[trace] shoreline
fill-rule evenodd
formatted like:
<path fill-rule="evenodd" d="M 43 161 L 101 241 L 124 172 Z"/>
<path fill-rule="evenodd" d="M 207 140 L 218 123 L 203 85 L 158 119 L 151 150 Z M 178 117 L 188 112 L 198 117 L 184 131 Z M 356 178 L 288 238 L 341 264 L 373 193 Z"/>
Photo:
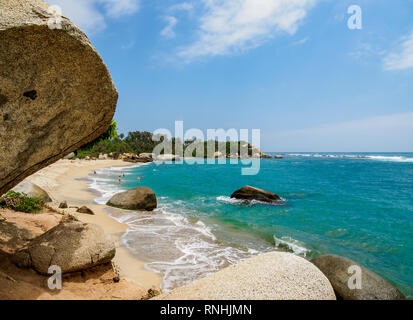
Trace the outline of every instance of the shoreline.
<path fill-rule="evenodd" d="M 116 254 L 113 260 L 120 277 L 130 281 L 147 290 L 152 289 L 159 290 L 161 282 L 161 277 L 157 274 L 144 268 L 144 266 L 147 262 L 137 258 L 130 253 L 126 247 L 122 245 L 121 240 L 122 235 L 128 230 L 128 225 L 118 221 L 106 214 L 104 210 L 108 206 L 101 204 L 97 204 L 93 202 L 96 196 L 90 188 L 87 181 L 88 175 L 94 171 L 115 167 L 128 167 L 137 164 L 133 164 L 119 160 L 59 160 L 59 161 L 35 173 L 26 179 L 42 187 L 52 197 L 54 205 L 58 206 L 60 202 L 66 200 L 69 206 L 69 209 L 64 209 L 65 213 L 69 213 L 73 215 L 81 222 L 97 224 L 112 236 L 116 246 Z M 70 206 L 82 206 L 85 205 L 92 209 L 95 215 L 89 215 L 78 213 Z"/>

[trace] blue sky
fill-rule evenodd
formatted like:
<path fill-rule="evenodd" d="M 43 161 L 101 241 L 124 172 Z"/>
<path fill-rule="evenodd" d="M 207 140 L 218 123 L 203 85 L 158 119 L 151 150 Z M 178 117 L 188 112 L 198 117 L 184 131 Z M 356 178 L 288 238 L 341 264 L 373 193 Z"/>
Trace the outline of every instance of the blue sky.
<path fill-rule="evenodd" d="M 113 0 L 50 0 L 49 3 L 59 5 L 64 13 L 85 31 L 102 56 L 110 71 L 119 93 L 119 100 L 115 118 L 121 132 L 136 130 L 154 131 L 159 128 L 173 129 L 175 120 L 184 120 L 184 129 L 197 128 L 205 131 L 209 128 L 261 129 L 261 148 L 265 151 L 413 151 L 413 0 L 366 0 L 362 1 L 330 0 Z M 350 30 L 346 24 L 350 16 L 346 11 L 350 5 L 358 5 L 362 10 L 362 30 Z"/>

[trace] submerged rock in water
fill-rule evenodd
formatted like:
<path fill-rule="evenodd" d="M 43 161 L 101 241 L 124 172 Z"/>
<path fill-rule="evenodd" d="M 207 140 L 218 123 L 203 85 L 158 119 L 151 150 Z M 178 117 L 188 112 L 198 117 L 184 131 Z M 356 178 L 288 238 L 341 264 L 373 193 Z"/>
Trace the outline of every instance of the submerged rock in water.
<path fill-rule="evenodd" d="M 157 206 L 157 199 L 155 194 L 153 190 L 147 187 L 138 187 L 124 192 L 121 192 L 114 195 L 107 203 L 107 205 L 119 208 L 131 210 L 143 210 L 150 211 L 154 210 Z"/>
<path fill-rule="evenodd" d="M 23 181 L 13 188 L 13 191 L 26 194 L 28 196 L 32 198 L 37 198 L 41 199 L 44 203 L 52 202 L 52 200 L 48 194 L 47 192 L 37 185 L 28 181 Z"/>
<path fill-rule="evenodd" d="M 105 232 L 100 226 L 93 224 L 89 224 L 78 222 L 66 222 L 58 225 L 30 242 L 27 247 L 17 252 L 12 258 L 13 262 L 20 267 L 32 268 L 42 274 L 48 274 L 48 268 L 53 265 L 59 266 L 63 273 L 79 271 L 98 265 L 106 263 L 111 261 L 115 255 L 116 250 L 115 245 L 110 235 Z"/>
<path fill-rule="evenodd" d="M 57 16 L 48 4 L 40 0 L 0 0 L 0 7 L 0 194 L 7 192 L 26 177 L 67 155 L 81 146 L 95 139 L 106 131 L 114 114 L 118 95 L 107 68 L 98 53 L 91 44 L 85 34 L 81 31 L 66 17 Z"/>
<path fill-rule="evenodd" d="M 245 186 L 234 192 L 231 196 L 231 198 L 241 199 L 248 200 L 254 200 L 271 203 L 283 200 L 277 195 L 271 192 L 261 189 L 256 188 L 249 186 Z"/>
<path fill-rule="evenodd" d="M 381 277 L 368 269 L 353 261 L 343 257 L 332 255 L 322 255 L 310 261 L 320 269 L 329 280 L 335 290 L 337 297 L 346 300 L 404 300 L 405 298 L 401 292 Z M 357 273 L 359 269 L 361 271 L 359 280 L 357 278 Z M 358 289 L 356 281 L 360 281 Z M 349 284 L 350 279 L 351 289 Z"/>
<path fill-rule="evenodd" d="M 306 260 L 291 253 L 275 252 L 269 252 L 251 258 L 211 274 L 204 278 L 156 297 L 155 299 L 164 300 L 278 300 L 335 300 L 335 295 L 332 287 L 327 278 L 312 264 Z"/>

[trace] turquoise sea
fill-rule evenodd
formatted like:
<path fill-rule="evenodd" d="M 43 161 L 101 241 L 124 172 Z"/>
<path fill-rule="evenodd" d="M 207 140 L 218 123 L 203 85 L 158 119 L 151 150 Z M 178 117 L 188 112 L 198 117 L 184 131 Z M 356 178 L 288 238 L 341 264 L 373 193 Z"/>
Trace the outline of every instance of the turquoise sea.
<path fill-rule="evenodd" d="M 369 268 L 391 282 L 409 298 L 413 300 L 413 153 L 398 154 L 378 153 L 290 153 L 284 155 L 284 159 L 261 159 L 259 174 L 254 176 L 241 175 L 242 164 L 208 164 L 201 165 L 153 163 L 137 167 L 104 169 L 91 176 L 90 187 L 101 193 L 95 202 L 104 203 L 115 192 L 139 186 L 148 186 L 154 190 L 158 198 L 158 207 L 153 214 L 112 209 L 108 209 L 107 213 L 130 226 L 122 240 L 132 253 L 148 262 L 146 268 L 162 274 L 164 290 L 169 290 L 261 252 L 276 250 L 290 251 L 309 259 L 320 254 L 331 253 L 352 259 Z M 246 184 L 271 191 L 282 197 L 285 201 L 277 205 L 268 205 L 256 202 L 247 204 L 231 199 L 231 193 Z M 123 174 L 122 183 L 118 184 L 118 176 Z M 137 176 L 144 177 L 138 182 Z"/>

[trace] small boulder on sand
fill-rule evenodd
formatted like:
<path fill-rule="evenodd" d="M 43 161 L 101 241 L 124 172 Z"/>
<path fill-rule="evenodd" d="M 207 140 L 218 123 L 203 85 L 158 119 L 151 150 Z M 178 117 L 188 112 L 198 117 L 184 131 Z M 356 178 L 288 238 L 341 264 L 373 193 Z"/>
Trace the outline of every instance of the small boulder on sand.
<path fill-rule="evenodd" d="M 249 186 L 245 186 L 234 192 L 231 196 L 231 198 L 246 200 L 255 200 L 263 202 L 273 203 L 274 202 L 280 201 L 282 200 L 279 196 L 274 193 L 261 189 Z"/>
<path fill-rule="evenodd" d="M 228 267 L 192 283 L 163 294 L 153 299 L 159 300 L 256 300 L 336 300 L 332 286 L 320 270 L 308 261 L 291 253 L 277 252 L 269 252 L 251 258 L 237 264 Z"/>
<path fill-rule="evenodd" d="M 59 208 L 61 209 L 65 209 L 69 207 L 68 206 L 67 201 L 63 201 L 59 204 Z"/>
<path fill-rule="evenodd" d="M 23 193 L 32 198 L 37 198 L 41 199 L 44 203 L 52 202 L 52 200 L 48 194 L 47 192 L 37 185 L 31 182 L 24 180 L 14 187 L 12 190 L 16 192 Z"/>
<path fill-rule="evenodd" d="M 63 158 L 66 159 L 72 159 L 76 157 L 74 156 L 76 156 L 74 152 L 72 152 L 70 153 Z"/>
<path fill-rule="evenodd" d="M 77 212 L 80 213 L 92 215 L 94 215 L 94 213 L 91 209 L 86 206 L 83 206 L 79 208 L 78 207 Z"/>
<path fill-rule="evenodd" d="M 349 259 L 334 255 L 322 255 L 310 261 L 320 269 L 329 280 L 335 291 L 338 298 L 346 300 L 404 300 L 405 298 L 401 292 L 378 275 L 357 263 Z M 361 271 L 360 283 L 361 289 L 356 288 L 355 278 L 352 283 L 352 288 L 349 287 L 349 280 L 355 273 L 357 267 Z"/>
<path fill-rule="evenodd" d="M 103 231 L 101 227 L 97 225 L 78 222 L 63 222 L 45 233 L 34 239 L 25 247 L 12 256 L 13 261 L 18 267 L 32 268 L 41 274 L 48 275 L 48 269 L 52 264 L 60 267 L 63 273 L 73 272 L 78 271 L 109 262 L 112 260 L 116 253 L 115 245 L 110 235 Z"/>
<path fill-rule="evenodd" d="M 157 199 L 155 194 L 153 190 L 147 187 L 138 187 L 133 189 L 115 194 L 107 203 L 107 205 L 123 209 L 134 210 L 143 210 L 150 211 L 154 210 L 157 206 Z"/>

